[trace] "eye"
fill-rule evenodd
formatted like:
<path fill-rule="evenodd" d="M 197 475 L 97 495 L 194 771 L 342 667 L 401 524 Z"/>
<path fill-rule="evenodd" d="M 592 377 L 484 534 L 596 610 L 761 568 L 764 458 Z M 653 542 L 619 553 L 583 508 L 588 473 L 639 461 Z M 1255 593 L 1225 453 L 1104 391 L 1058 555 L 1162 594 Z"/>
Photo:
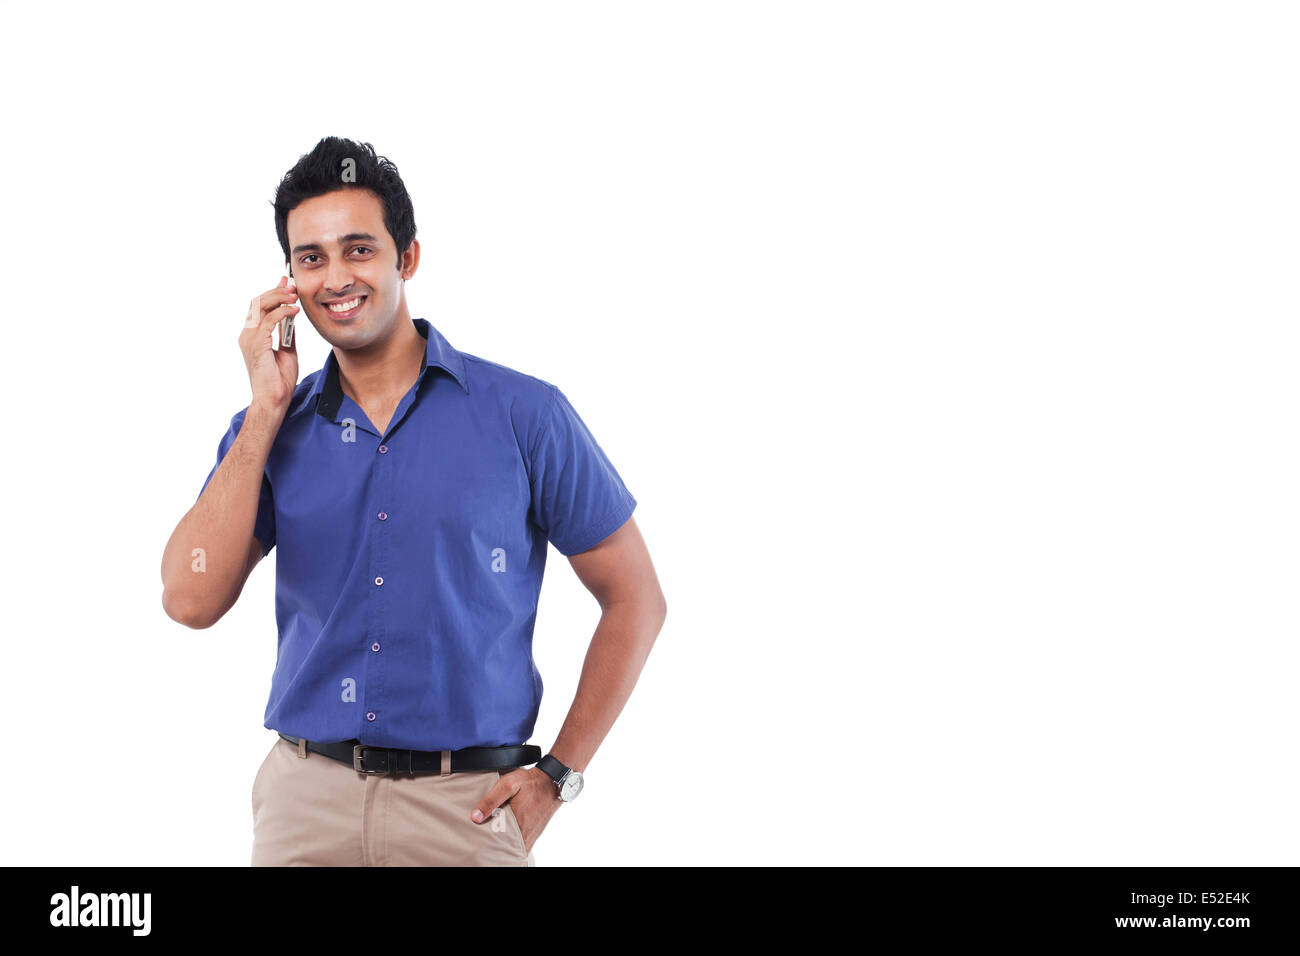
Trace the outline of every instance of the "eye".
<path fill-rule="evenodd" d="M 304 256 L 300 261 L 305 263 L 307 259 L 314 258 L 316 257 L 316 254 L 309 254 Z"/>
<path fill-rule="evenodd" d="M 362 246 L 358 246 L 353 249 L 354 252 L 362 250 L 373 251 L 368 247 Z"/>

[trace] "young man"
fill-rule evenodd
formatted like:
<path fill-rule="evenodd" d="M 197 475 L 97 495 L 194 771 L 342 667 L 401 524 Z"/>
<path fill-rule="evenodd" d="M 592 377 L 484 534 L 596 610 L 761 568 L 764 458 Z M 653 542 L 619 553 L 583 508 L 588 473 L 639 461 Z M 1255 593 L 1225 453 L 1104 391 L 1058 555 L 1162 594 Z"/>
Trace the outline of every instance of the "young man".
<path fill-rule="evenodd" d="M 581 775 L 627 700 L 666 615 L 666 603 L 632 513 L 637 503 L 562 391 L 545 381 L 455 349 L 431 323 L 410 317 L 403 284 L 417 272 L 420 256 L 412 205 L 395 166 L 365 145 L 329 136 L 298 161 L 281 182 L 274 201 L 277 232 L 293 277 L 255 298 L 238 340 L 250 375 L 252 399 L 232 420 L 199 498 L 171 535 L 163 558 L 164 608 L 171 618 L 193 628 L 209 628 L 232 606 L 256 563 L 276 545 L 277 662 L 263 724 L 278 734 L 253 783 L 253 865 L 535 865 L 531 849 L 554 812 L 581 791 Z M 533 732 L 543 687 L 530 647 L 549 540 L 564 555 L 603 609 L 571 708 L 549 752 L 525 743 Z M 300 382 L 291 324 L 300 307 L 332 350 L 323 367 Z M 273 349 L 272 328 L 281 322 L 281 345 Z"/>

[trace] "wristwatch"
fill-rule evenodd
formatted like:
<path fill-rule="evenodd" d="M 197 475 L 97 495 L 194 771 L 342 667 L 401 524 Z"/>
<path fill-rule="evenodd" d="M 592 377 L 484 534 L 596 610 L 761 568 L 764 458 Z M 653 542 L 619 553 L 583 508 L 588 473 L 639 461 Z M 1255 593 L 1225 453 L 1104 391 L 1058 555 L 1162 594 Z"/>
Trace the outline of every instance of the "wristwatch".
<path fill-rule="evenodd" d="M 556 785 L 559 792 L 560 799 L 566 802 L 572 802 L 581 791 L 583 786 L 583 778 L 581 773 L 566 766 L 549 753 L 534 765 L 548 775 Z"/>

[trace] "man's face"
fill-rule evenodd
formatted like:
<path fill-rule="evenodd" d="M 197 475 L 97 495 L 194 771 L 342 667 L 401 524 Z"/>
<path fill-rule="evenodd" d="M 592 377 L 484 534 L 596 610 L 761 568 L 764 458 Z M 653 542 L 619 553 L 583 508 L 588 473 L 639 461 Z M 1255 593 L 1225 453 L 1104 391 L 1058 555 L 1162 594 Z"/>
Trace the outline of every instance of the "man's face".
<path fill-rule="evenodd" d="M 399 316 L 405 314 L 398 251 L 384 224 L 382 203 L 372 191 L 354 188 L 337 190 L 299 203 L 289 214 L 287 224 L 292 279 L 308 319 L 326 342 L 343 349 L 356 349 L 386 338 Z M 413 241 L 407 256 L 407 271 L 412 274 L 418 258 L 418 243 Z M 360 297 L 360 305 L 341 313 L 331 309 L 330 304 L 347 304 Z"/>

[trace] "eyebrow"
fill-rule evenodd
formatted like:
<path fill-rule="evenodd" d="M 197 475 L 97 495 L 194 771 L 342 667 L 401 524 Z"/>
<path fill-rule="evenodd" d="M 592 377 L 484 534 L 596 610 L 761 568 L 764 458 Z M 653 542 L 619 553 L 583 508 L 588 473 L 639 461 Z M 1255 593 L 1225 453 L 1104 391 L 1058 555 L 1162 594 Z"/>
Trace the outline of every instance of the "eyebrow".
<path fill-rule="evenodd" d="M 374 243 L 378 242 L 376 237 L 367 233 L 349 233 L 339 238 L 340 245 L 355 241 L 366 241 Z M 324 247 L 318 243 L 310 243 L 297 245 L 292 250 L 292 254 L 297 254 L 304 251 L 324 251 Z"/>

